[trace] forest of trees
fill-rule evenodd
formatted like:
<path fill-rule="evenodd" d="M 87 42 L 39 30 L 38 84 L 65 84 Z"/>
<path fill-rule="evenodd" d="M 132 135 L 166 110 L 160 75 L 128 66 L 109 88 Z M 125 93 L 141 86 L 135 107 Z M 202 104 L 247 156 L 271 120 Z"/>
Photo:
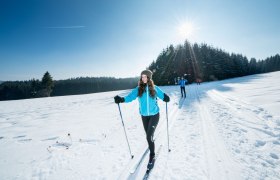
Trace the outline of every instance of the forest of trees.
<path fill-rule="evenodd" d="M 73 79 L 55 81 L 55 85 L 53 91 L 52 96 L 68 95 L 79 94 L 85 94 L 90 93 L 101 92 L 119 90 L 126 89 L 130 89 L 137 86 L 138 78 L 121 78 L 119 79 L 111 77 L 82 77 L 78 78 L 71 78 Z"/>
<path fill-rule="evenodd" d="M 172 45 L 162 51 L 154 62 L 152 62 L 148 68 L 154 72 L 153 79 L 157 85 L 174 85 L 179 77 L 184 76 L 191 83 L 199 79 L 203 81 L 211 81 L 244 76 L 249 75 L 276 71 L 280 71 L 280 58 L 279 54 L 267 58 L 263 60 L 257 60 L 253 58 L 248 61 L 247 57 L 240 54 L 228 53 L 221 49 L 214 48 L 206 44 L 190 44 L 187 40 L 185 43 L 176 47 Z M 33 79 L 28 81 L 8 81 L 0 83 L 0 100 L 12 100 L 30 98 L 67 95 L 71 95 L 91 93 L 118 90 L 134 88 L 137 85 L 138 77 L 132 78 L 117 79 L 112 77 L 85 77 L 73 78 L 65 80 L 54 81 L 49 72 L 46 72 L 41 80 L 37 80 Z"/>
<path fill-rule="evenodd" d="M 178 45 L 176 48 L 172 45 L 162 51 L 157 58 L 148 68 L 153 71 L 153 79 L 157 85 L 168 85 L 175 84 L 178 77 L 184 76 L 191 83 L 199 79 L 203 81 L 208 81 L 221 80 L 229 78 L 239 77 L 249 75 L 261 73 L 271 72 L 280 70 L 280 58 L 279 53 L 264 60 L 258 60 L 258 61 L 254 58 L 248 60 L 247 57 L 240 54 L 230 54 L 220 49 L 214 48 L 205 44 L 198 45 L 196 43 L 192 45 L 187 41 L 185 41 L 184 45 Z"/>
<path fill-rule="evenodd" d="M 41 81 L 37 79 L 37 80 L 33 79 L 28 81 L 7 81 L 0 85 L 0 100 L 11 100 L 31 98 L 44 97 L 53 96 L 72 95 L 92 93 L 99 92 L 111 91 L 116 90 L 129 89 L 135 87 L 137 84 L 138 78 L 126 78 L 120 79 L 104 77 L 94 78 L 96 77 L 86 77 L 74 78 L 63 80 L 53 81 L 52 78 L 48 72 L 46 72 Z"/>
<path fill-rule="evenodd" d="M 49 72 L 47 71 L 43 76 L 41 81 L 33 79 L 28 81 L 7 81 L 0 84 L 0 100 L 12 100 L 29 98 L 40 97 L 49 97 L 51 94 L 54 84 L 53 80 Z"/>

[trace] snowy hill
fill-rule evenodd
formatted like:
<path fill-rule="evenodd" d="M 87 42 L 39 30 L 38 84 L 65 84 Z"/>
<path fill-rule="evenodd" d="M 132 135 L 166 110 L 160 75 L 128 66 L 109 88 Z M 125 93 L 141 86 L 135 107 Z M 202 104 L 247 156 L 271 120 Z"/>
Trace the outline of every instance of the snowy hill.
<path fill-rule="evenodd" d="M 165 103 L 159 100 L 160 112 L 160 120 L 155 137 L 156 150 L 159 154 L 154 169 L 151 173 L 150 179 L 243 179 L 280 179 L 280 72 L 274 72 L 197 85 L 193 84 L 186 87 L 187 93 L 187 99 L 180 99 L 179 87 L 175 86 L 161 87 L 171 97 L 171 101 L 168 105 L 170 145 L 171 152 L 167 152 L 167 140 Z M 141 120 L 138 110 L 138 101 L 127 104 L 120 104 L 132 152 L 136 156 L 131 160 L 117 106 L 113 101 L 113 95 L 126 95 L 130 90 L 119 91 L 81 95 L 8 101 L 0 101 L 0 179 L 125 179 L 142 179 L 149 155 L 145 154 L 143 160 L 133 174 L 130 172 L 146 150 L 147 145 Z"/>

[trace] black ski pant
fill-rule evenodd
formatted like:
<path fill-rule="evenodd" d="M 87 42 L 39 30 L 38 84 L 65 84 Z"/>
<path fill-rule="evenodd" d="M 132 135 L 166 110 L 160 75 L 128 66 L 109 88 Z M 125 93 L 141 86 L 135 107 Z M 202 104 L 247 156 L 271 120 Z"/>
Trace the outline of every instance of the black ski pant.
<path fill-rule="evenodd" d="M 146 138 L 149 146 L 150 154 L 151 155 L 155 155 L 155 146 L 153 137 L 154 135 L 155 130 L 159 121 L 159 113 L 155 114 L 157 115 L 147 116 L 142 116 L 141 115 L 143 124 L 146 134 Z"/>
<path fill-rule="evenodd" d="M 181 94 L 183 98 L 183 94 L 184 92 L 184 97 L 186 97 L 185 87 L 181 87 Z"/>

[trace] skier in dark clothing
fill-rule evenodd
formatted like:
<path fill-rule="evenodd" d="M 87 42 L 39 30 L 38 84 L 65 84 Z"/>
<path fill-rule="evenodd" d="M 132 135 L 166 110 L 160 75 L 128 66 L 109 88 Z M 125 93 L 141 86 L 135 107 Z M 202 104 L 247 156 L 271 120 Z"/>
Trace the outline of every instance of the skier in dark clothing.
<path fill-rule="evenodd" d="M 203 81 L 199 78 L 198 77 L 196 81 L 198 86 L 199 85 L 201 85 L 199 84 Z"/>
<path fill-rule="evenodd" d="M 145 132 L 146 132 L 146 138 L 149 146 L 150 154 L 149 162 L 148 167 L 149 169 L 149 165 L 152 164 L 153 160 L 155 157 L 155 146 L 153 136 L 158 123 L 160 115 L 159 114 L 159 108 L 157 102 L 157 98 L 159 98 L 166 102 L 169 102 L 170 100 L 169 96 L 162 91 L 158 86 L 154 85 L 152 78 L 152 72 L 149 70 L 145 70 L 140 73 L 142 74 L 141 75 L 140 80 L 138 86 L 131 91 L 127 96 L 123 97 L 118 96 L 118 95 L 114 97 L 115 101 L 115 103 L 126 103 L 130 102 L 134 100 L 138 97 L 139 105 L 139 109 L 141 116 Z"/>
<path fill-rule="evenodd" d="M 185 86 L 188 82 L 187 80 L 182 77 L 181 76 L 181 81 L 180 79 L 179 83 L 181 90 L 181 97 L 185 97 L 186 99 L 186 95 Z"/>

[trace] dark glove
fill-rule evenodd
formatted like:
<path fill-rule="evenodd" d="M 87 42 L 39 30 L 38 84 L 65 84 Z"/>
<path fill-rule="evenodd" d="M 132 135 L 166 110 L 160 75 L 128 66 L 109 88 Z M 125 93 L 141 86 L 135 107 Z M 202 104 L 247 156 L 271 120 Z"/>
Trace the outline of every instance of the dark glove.
<path fill-rule="evenodd" d="M 164 96 L 163 101 L 168 102 L 170 101 L 170 97 L 166 94 L 164 92 Z"/>
<path fill-rule="evenodd" d="M 114 97 L 115 103 L 118 103 L 116 104 L 121 103 L 122 103 L 126 100 L 124 98 L 117 95 L 117 96 Z"/>

